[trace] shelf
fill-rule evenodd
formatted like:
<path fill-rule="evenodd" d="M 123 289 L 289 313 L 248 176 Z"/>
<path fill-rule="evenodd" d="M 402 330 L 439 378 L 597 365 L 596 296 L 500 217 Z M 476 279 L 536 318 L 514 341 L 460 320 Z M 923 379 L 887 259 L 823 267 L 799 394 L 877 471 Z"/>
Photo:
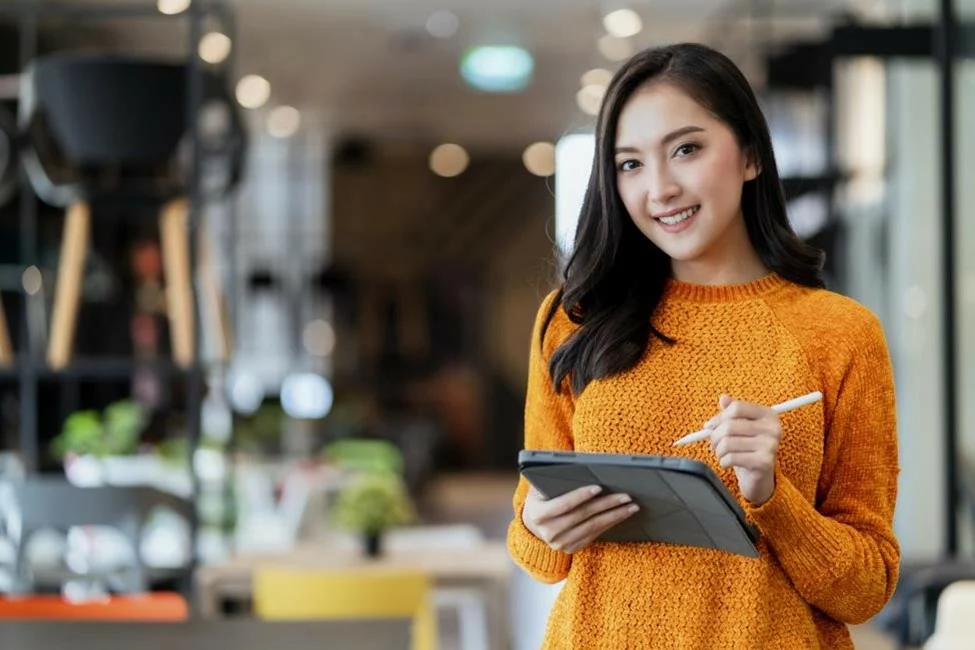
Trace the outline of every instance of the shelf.
<path fill-rule="evenodd" d="M 198 365 L 194 368 L 181 368 L 168 360 L 140 361 L 129 358 L 102 358 L 100 359 L 79 359 L 63 370 L 54 370 L 45 365 L 39 364 L 33 370 L 36 377 L 41 380 L 117 380 L 124 380 L 132 377 L 137 370 L 149 370 L 158 374 L 173 377 L 186 376 L 194 369 L 203 372 L 209 369 L 223 367 L 223 362 L 213 361 Z M 20 377 L 23 369 L 20 365 L 0 369 L 0 379 L 16 379 Z"/>

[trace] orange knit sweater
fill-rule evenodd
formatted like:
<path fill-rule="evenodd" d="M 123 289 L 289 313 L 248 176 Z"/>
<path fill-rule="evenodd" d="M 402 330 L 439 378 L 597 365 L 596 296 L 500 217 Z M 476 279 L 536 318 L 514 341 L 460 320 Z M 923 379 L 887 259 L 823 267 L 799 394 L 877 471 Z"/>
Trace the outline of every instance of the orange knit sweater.
<path fill-rule="evenodd" d="M 671 281 L 654 316 L 654 324 L 677 344 L 652 343 L 638 366 L 617 376 L 591 383 L 579 396 L 553 391 L 547 368 L 548 357 L 575 327 L 560 308 L 539 350 L 538 328 L 553 295 L 542 304 L 532 340 L 525 420 L 525 448 L 624 453 L 682 455 L 709 463 L 737 498 L 761 533 L 759 560 L 712 550 L 661 544 L 596 543 L 572 555 L 552 550 L 529 532 L 520 519 L 528 484 L 521 478 L 514 499 L 515 516 L 508 533 L 508 548 L 515 562 L 539 581 L 565 581 L 550 615 L 544 649 L 784 650 L 853 648 L 846 624 L 862 622 L 878 612 L 891 596 L 898 576 L 899 546 L 891 528 L 899 473 L 892 371 L 881 325 L 867 309 L 835 293 L 799 287 L 773 274 L 746 285 L 701 286 Z M 783 433 L 777 462 L 775 490 L 770 500 L 757 509 L 741 499 L 733 469 L 721 470 L 706 442 L 674 449 L 673 440 L 700 427 L 716 413 L 719 393 L 769 406 L 815 390 L 823 391 L 824 401 L 781 415 Z"/>

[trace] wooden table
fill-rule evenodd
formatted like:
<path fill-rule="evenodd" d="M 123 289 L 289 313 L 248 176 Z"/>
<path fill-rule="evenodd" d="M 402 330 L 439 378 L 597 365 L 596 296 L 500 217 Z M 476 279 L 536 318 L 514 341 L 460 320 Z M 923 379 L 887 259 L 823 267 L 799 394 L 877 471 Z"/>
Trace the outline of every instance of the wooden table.
<path fill-rule="evenodd" d="M 199 614 L 205 618 L 221 617 L 221 603 L 228 601 L 247 602 L 251 600 L 253 572 L 259 566 L 295 567 L 303 569 L 334 569 L 370 571 L 408 570 L 425 572 L 431 577 L 437 590 L 456 588 L 476 589 L 485 599 L 492 650 L 506 650 L 511 647 L 510 640 L 511 630 L 508 612 L 510 582 L 513 574 L 513 566 L 503 542 L 490 541 L 468 549 L 401 550 L 390 549 L 377 559 L 367 559 L 356 549 L 318 545 L 304 545 L 286 553 L 242 555 L 227 561 L 198 567 L 195 575 Z"/>
<path fill-rule="evenodd" d="M 9 622 L 0 623 L 0 648 L 15 650 L 50 650 L 56 648 L 69 648 L 73 650 L 211 650 L 218 648 L 232 648 L 236 650 L 265 650 L 272 648 L 295 650 L 410 650 L 410 620 L 375 620 L 272 623 L 242 619 L 215 621 L 195 621 L 180 623 Z"/>

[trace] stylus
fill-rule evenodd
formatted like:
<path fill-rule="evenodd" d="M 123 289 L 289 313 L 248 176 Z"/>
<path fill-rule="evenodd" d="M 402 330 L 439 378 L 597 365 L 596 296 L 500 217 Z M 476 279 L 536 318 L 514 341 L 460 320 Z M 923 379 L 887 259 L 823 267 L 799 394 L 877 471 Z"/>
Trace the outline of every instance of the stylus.
<path fill-rule="evenodd" d="M 823 396 L 821 392 L 817 391 L 787 401 L 770 407 L 775 413 L 780 414 L 820 401 Z M 682 446 L 708 439 L 711 434 L 711 429 L 705 429 L 686 435 L 675 442 L 673 446 Z"/>

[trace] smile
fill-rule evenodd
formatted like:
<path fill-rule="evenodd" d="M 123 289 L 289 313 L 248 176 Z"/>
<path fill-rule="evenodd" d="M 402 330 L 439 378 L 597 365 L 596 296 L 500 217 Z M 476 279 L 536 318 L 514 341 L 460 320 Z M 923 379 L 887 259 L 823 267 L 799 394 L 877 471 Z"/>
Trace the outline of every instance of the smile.
<path fill-rule="evenodd" d="M 655 219 L 664 224 L 670 226 L 676 225 L 688 219 L 692 216 L 699 210 L 700 206 L 695 206 L 681 210 L 676 213 L 664 216 L 654 217 Z"/>

